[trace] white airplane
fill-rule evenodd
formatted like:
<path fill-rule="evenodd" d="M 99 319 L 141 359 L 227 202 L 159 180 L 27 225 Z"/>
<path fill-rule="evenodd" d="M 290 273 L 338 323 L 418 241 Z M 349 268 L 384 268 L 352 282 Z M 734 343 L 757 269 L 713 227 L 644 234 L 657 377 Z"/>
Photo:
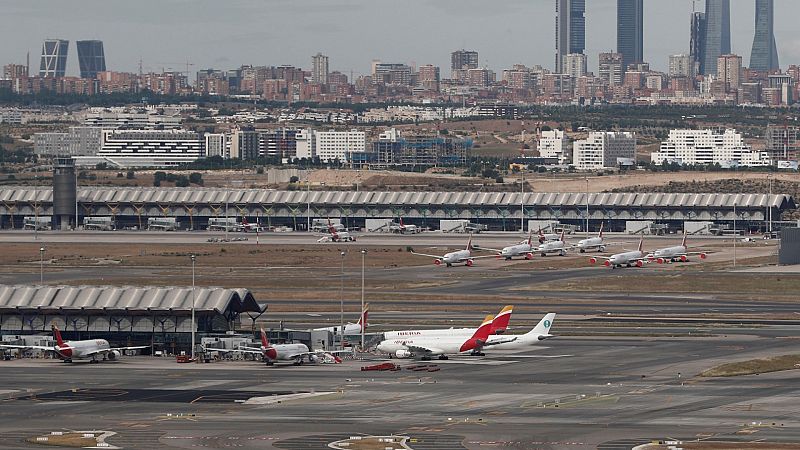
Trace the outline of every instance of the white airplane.
<path fill-rule="evenodd" d="M 318 243 L 329 242 L 356 242 L 356 237 L 348 232 L 350 231 L 340 231 L 335 228 L 329 218 L 328 223 L 328 235 L 324 236 L 317 241 Z"/>
<path fill-rule="evenodd" d="M 475 328 L 451 328 L 447 329 L 406 330 L 402 331 L 391 331 L 383 333 L 383 341 L 391 340 L 404 339 L 412 337 L 457 336 L 467 338 L 473 335 L 478 330 Z M 490 335 L 502 334 L 507 330 L 514 307 L 509 305 L 503 308 L 498 315 L 494 317 L 491 326 Z"/>
<path fill-rule="evenodd" d="M 445 263 L 446 267 L 451 267 L 455 264 L 463 263 L 469 267 L 473 267 L 475 259 L 494 257 L 493 255 L 483 256 L 473 256 L 472 252 L 474 248 L 472 245 L 472 236 L 470 236 L 466 249 L 448 253 L 442 256 L 412 252 L 413 255 L 424 256 L 434 258 L 434 264 L 438 266 Z"/>
<path fill-rule="evenodd" d="M 366 303 L 357 323 L 348 323 L 344 325 L 344 329 L 342 333 L 340 333 L 340 327 L 336 326 L 330 327 L 316 328 L 311 331 L 328 331 L 332 333 L 348 336 L 361 334 L 362 330 L 365 330 L 368 323 L 367 321 L 369 312 L 369 304 Z"/>
<path fill-rule="evenodd" d="M 687 235 L 685 231 L 681 245 L 658 249 L 651 255 L 649 255 L 649 259 L 655 261 L 659 264 L 662 264 L 676 262 L 685 262 L 689 261 L 689 256 L 694 255 L 698 255 L 700 259 L 707 259 L 707 254 L 703 252 L 689 252 L 686 242 L 687 240 Z"/>
<path fill-rule="evenodd" d="M 270 344 L 266 336 L 265 329 L 261 328 L 261 340 L 262 344 L 260 348 L 248 347 L 242 347 L 232 352 L 236 352 L 261 355 L 266 365 L 271 366 L 277 361 L 290 361 L 297 365 L 302 365 L 305 359 L 311 362 L 336 363 L 342 363 L 338 355 L 344 353 L 350 353 L 350 351 L 310 351 L 306 345 L 301 343 L 281 344 Z"/>
<path fill-rule="evenodd" d="M 575 247 L 579 250 L 580 254 L 590 250 L 597 250 L 601 252 L 605 252 L 607 243 L 606 245 L 603 235 L 603 228 L 604 224 L 602 222 L 598 236 L 590 238 L 580 240 Z"/>
<path fill-rule="evenodd" d="M 124 351 L 145 349 L 149 346 L 119 347 L 111 347 L 108 341 L 104 339 L 83 340 L 73 341 L 64 341 L 58 328 L 54 324 L 51 328 L 53 332 L 56 342 L 55 346 L 0 345 L 0 348 L 21 349 L 34 349 L 53 352 L 66 363 L 71 363 L 74 359 L 78 360 L 83 359 L 90 359 L 90 363 L 98 363 L 97 357 L 102 357 L 102 360 L 115 360 L 122 356 Z"/>
<path fill-rule="evenodd" d="M 629 251 L 612 255 L 610 257 L 598 256 L 593 257 L 589 260 L 591 264 L 596 264 L 600 260 L 604 260 L 604 265 L 613 269 L 624 266 L 629 267 L 635 266 L 640 267 L 649 262 L 648 255 L 643 250 L 643 236 L 636 251 Z"/>
<path fill-rule="evenodd" d="M 567 249 L 569 248 L 564 240 L 564 232 L 562 231 L 561 235 L 559 240 L 553 241 L 548 241 L 543 243 L 536 247 L 535 252 L 540 254 L 544 257 L 552 253 L 556 253 L 561 256 L 566 256 Z"/>
<path fill-rule="evenodd" d="M 512 336 L 490 336 L 483 348 L 492 350 L 499 349 L 505 349 L 509 350 L 525 348 L 536 345 L 542 341 L 554 337 L 550 333 L 556 314 L 554 313 L 547 313 L 544 317 L 531 331 L 522 335 Z"/>
<path fill-rule="evenodd" d="M 421 232 L 421 229 L 415 225 L 411 224 L 412 225 L 404 224 L 402 217 L 399 217 L 399 224 L 390 226 L 390 232 L 402 234 L 416 234 Z"/>
<path fill-rule="evenodd" d="M 519 243 L 499 249 L 494 249 L 481 247 L 482 250 L 487 250 L 499 253 L 495 256 L 499 259 L 511 260 L 515 257 L 523 257 L 527 260 L 533 259 L 535 248 L 532 243 L 532 233 L 530 233 L 528 239 Z"/>
<path fill-rule="evenodd" d="M 469 337 L 454 335 L 432 336 L 413 336 L 383 341 L 376 347 L 380 352 L 388 353 L 391 357 L 404 358 L 410 358 L 419 356 L 422 360 L 430 360 L 431 356 L 437 356 L 442 360 L 448 359 L 448 355 L 466 353 L 479 353 L 488 339 L 492 328 L 493 316 L 486 317 L 480 327 Z"/>
<path fill-rule="evenodd" d="M 244 216 L 242 222 L 241 228 L 243 232 L 247 233 L 248 232 L 252 232 L 257 233 L 265 231 L 264 227 L 260 226 L 258 222 L 254 224 L 250 224 Z"/>

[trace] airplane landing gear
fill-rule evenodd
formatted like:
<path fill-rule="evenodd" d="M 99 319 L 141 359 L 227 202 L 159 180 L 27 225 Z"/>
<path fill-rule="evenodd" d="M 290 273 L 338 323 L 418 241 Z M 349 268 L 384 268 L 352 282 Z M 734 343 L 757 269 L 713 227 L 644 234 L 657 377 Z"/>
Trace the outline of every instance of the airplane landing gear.
<path fill-rule="evenodd" d="M 446 355 L 441 355 L 437 358 L 440 360 L 447 360 L 450 358 Z"/>
<path fill-rule="evenodd" d="M 430 361 L 431 359 L 431 357 L 429 356 L 422 356 L 420 359 L 423 361 Z"/>

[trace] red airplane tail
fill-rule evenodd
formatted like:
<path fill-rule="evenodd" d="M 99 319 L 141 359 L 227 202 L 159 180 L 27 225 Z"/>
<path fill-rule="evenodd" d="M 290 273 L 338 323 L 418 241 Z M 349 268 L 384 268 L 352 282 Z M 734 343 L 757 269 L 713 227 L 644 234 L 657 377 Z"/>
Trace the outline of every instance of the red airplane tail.
<path fill-rule="evenodd" d="M 361 331 L 365 331 L 365 329 L 368 323 L 369 306 L 368 302 L 364 308 L 359 319 L 358 324 L 359 326 L 360 324 Z"/>
<path fill-rule="evenodd" d="M 503 308 L 497 316 L 493 319 L 491 327 L 491 334 L 502 334 L 507 330 L 513 310 L 513 306 L 510 305 Z"/>
<path fill-rule="evenodd" d="M 491 334 L 494 317 L 489 314 L 484 320 L 479 328 L 475 332 L 472 337 L 463 343 L 459 349 L 460 352 L 480 350 L 487 341 Z"/>
<path fill-rule="evenodd" d="M 638 250 L 639 252 L 643 252 L 643 235 L 640 239 L 640 244 L 639 242 Z"/>
<path fill-rule="evenodd" d="M 687 233 L 685 229 L 684 231 L 682 242 L 682 244 L 681 244 L 684 248 L 685 250 L 687 247 Z"/>
<path fill-rule="evenodd" d="M 564 242 L 565 229 L 564 231 L 563 228 L 560 236 L 560 241 L 563 242 Z"/>
<path fill-rule="evenodd" d="M 64 341 L 60 332 L 60 331 L 57 326 L 53 324 L 51 328 L 52 328 L 53 334 L 58 346 L 60 347 L 64 345 Z"/>
<path fill-rule="evenodd" d="M 270 346 L 269 343 L 268 339 L 265 332 L 263 328 L 261 328 L 260 332 L 262 345 L 264 348 L 268 348 Z"/>
<path fill-rule="evenodd" d="M 603 234 L 604 222 L 601 222 L 600 230 L 599 233 L 599 237 L 602 238 L 603 236 Z"/>
<path fill-rule="evenodd" d="M 472 241 L 472 236 L 471 233 L 466 247 L 466 250 L 471 251 L 473 250 Z"/>

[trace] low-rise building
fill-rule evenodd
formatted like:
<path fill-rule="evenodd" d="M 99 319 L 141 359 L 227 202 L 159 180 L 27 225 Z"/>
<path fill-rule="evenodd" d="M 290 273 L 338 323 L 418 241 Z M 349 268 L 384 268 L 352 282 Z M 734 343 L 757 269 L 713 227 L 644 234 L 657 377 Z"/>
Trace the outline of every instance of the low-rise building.
<path fill-rule="evenodd" d="M 651 156 L 652 162 L 656 164 L 669 163 L 677 163 L 683 165 L 705 165 L 718 164 L 724 167 L 745 166 L 765 166 L 770 164 L 769 153 L 753 150 L 751 146 L 745 143 L 741 134 L 732 129 L 717 129 L 695 130 L 684 129 L 686 130 L 671 130 L 668 139 L 662 143 L 658 152 L 654 152 Z"/>
<path fill-rule="evenodd" d="M 635 161 L 636 137 L 634 133 L 626 132 L 590 132 L 587 139 L 575 141 L 573 147 L 573 165 L 580 170 L 591 170 L 617 167 L 621 165 L 628 165 Z"/>
<path fill-rule="evenodd" d="M 572 155 L 569 137 L 565 135 L 564 131 L 560 130 L 550 130 L 548 131 L 543 131 L 539 140 L 538 148 L 540 156 L 544 158 L 556 158 L 560 164 L 568 164 L 572 162 Z"/>

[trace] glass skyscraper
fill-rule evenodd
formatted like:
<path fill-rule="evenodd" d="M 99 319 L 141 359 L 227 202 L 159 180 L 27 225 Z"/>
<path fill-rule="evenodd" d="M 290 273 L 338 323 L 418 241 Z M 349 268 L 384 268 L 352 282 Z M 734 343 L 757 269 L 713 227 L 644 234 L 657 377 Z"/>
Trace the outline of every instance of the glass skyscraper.
<path fill-rule="evenodd" d="M 779 69 L 780 67 L 774 33 L 774 0 L 756 0 L 755 21 L 755 32 L 749 67 L 752 69 L 763 71 L 769 71 Z"/>
<path fill-rule="evenodd" d="M 563 57 L 568 54 L 577 54 L 584 53 L 585 47 L 585 0 L 556 0 L 556 47 L 555 70 L 558 73 L 563 73 Z"/>
<path fill-rule="evenodd" d="M 76 42 L 79 64 L 81 78 L 88 78 L 95 79 L 98 72 L 106 71 L 106 66 L 104 54 L 103 42 L 98 40 L 84 40 Z"/>
<path fill-rule="evenodd" d="M 720 55 L 730 54 L 731 50 L 730 15 L 730 0 L 706 0 L 705 27 L 705 34 L 704 38 L 702 74 L 717 74 L 717 61 Z"/>
<path fill-rule="evenodd" d="M 617 52 L 623 55 L 623 71 L 626 70 L 629 64 L 644 61 L 643 50 L 643 0 L 617 0 Z"/>
<path fill-rule="evenodd" d="M 66 67 L 69 44 L 69 40 L 53 39 L 44 40 L 41 57 L 39 75 L 42 77 L 64 77 Z"/>

